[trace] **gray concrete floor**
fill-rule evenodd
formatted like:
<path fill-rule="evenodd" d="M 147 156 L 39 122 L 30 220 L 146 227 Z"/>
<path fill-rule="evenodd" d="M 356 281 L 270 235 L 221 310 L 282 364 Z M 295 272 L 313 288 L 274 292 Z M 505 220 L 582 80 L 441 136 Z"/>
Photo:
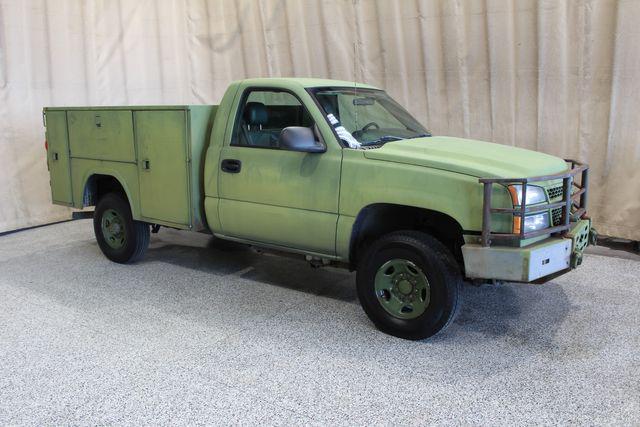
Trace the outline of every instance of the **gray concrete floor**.
<path fill-rule="evenodd" d="M 357 303 L 353 275 L 339 270 L 312 270 L 303 262 L 259 254 L 231 245 L 216 245 L 208 236 L 164 230 L 152 237 L 152 245 L 144 261 L 130 266 L 115 265 L 102 256 L 93 238 L 91 220 L 81 220 L 0 236 L 0 424 L 188 424 L 203 423 L 290 424 L 525 424 L 640 424 L 640 261 L 589 254 L 581 268 L 546 285 L 465 286 L 462 314 L 446 332 L 424 342 L 408 342 L 375 331 Z"/>

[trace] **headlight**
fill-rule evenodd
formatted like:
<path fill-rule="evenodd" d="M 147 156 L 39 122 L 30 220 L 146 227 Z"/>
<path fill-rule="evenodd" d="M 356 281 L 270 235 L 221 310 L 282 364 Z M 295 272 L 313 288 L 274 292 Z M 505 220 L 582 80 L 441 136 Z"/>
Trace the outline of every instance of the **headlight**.
<path fill-rule="evenodd" d="M 524 231 L 525 233 L 542 229 L 550 227 L 549 213 L 546 211 L 541 213 L 529 215 L 525 217 Z M 521 229 L 521 218 L 518 216 L 514 216 L 513 225 L 513 233 L 519 234 Z"/>
<path fill-rule="evenodd" d="M 544 189 L 541 187 L 531 185 L 527 185 L 526 192 L 526 205 L 529 205 L 546 202 L 547 198 Z M 508 187 L 514 206 L 519 205 L 522 198 L 522 184 L 515 184 Z"/>
<path fill-rule="evenodd" d="M 548 210 L 542 212 L 525 216 L 524 225 L 524 233 L 539 230 L 550 227 L 550 218 Z M 526 192 L 526 201 L 525 205 L 532 205 L 546 202 L 547 200 L 546 193 L 542 187 L 527 185 Z M 516 184 L 508 187 L 514 207 L 519 206 L 522 199 L 522 184 Z M 513 221 L 513 233 L 519 234 L 521 230 L 521 217 L 515 213 Z"/>
<path fill-rule="evenodd" d="M 531 231 L 541 230 L 550 226 L 549 217 L 549 212 L 543 212 L 538 214 L 528 215 L 524 217 L 524 232 L 527 233 Z M 521 223 L 520 216 L 514 215 L 513 220 L 513 234 L 520 234 L 520 227 Z"/>
<path fill-rule="evenodd" d="M 542 213 L 525 216 L 524 229 L 525 233 L 542 229 L 550 227 L 549 215 L 548 211 Z"/>

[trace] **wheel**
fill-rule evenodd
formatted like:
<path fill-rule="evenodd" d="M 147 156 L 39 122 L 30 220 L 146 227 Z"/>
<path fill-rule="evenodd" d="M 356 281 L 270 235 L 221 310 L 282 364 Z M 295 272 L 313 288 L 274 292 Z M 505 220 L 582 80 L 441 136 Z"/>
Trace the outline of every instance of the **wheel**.
<path fill-rule="evenodd" d="M 98 201 L 93 218 L 94 230 L 97 242 L 105 256 L 116 263 L 131 263 L 141 258 L 148 246 L 150 238 L 149 224 L 133 220 L 129 204 L 123 196 L 117 193 L 108 193 Z"/>
<path fill-rule="evenodd" d="M 444 245 L 428 234 L 414 231 L 401 231 L 391 233 L 380 238 L 371 245 L 360 260 L 357 270 L 357 291 L 360 302 L 365 312 L 378 329 L 384 332 L 401 338 L 415 340 L 427 338 L 441 331 L 452 322 L 460 304 L 460 293 L 462 278 L 458 267 L 453 257 Z"/>

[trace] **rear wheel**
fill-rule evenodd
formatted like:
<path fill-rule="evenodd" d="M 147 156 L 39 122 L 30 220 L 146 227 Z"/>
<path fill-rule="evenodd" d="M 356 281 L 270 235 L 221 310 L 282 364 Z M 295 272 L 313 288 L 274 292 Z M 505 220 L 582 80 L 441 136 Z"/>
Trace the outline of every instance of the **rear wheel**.
<path fill-rule="evenodd" d="M 133 220 L 130 208 L 126 199 L 118 193 L 109 193 L 100 199 L 96 207 L 93 220 L 96 239 L 104 255 L 112 261 L 120 263 L 131 263 L 141 258 L 148 246 L 150 238 L 149 224 Z"/>
<path fill-rule="evenodd" d="M 456 315 L 459 305 L 462 278 L 454 259 L 444 245 L 428 234 L 414 231 L 401 231 L 388 234 L 375 241 L 365 253 L 359 264 L 357 272 L 357 290 L 360 301 L 367 315 L 380 330 L 401 338 L 417 340 L 429 337 L 439 332 L 450 324 Z"/>

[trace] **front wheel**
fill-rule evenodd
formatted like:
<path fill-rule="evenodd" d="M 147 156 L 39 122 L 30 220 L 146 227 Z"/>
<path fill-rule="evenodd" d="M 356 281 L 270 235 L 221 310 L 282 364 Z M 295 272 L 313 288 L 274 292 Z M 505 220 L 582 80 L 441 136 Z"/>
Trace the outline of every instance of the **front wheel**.
<path fill-rule="evenodd" d="M 131 263 L 141 258 L 149 245 L 150 235 L 149 224 L 133 220 L 129 204 L 123 196 L 117 193 L 109 193 L 99 200 L 96 207 L 93 220 L 95 236 L 99 246 L 106 257 L 117 263 Z"/>
<path fill-rule="evenodd" d="M 414 231 L 401 231 L 388 234 L 375 241 L 364 254 L 357 268 L 357 290 L 359 299 L 365 312 L 377 327 L 384 332 L 401 338 L 415 340 L 427 338 L 441 331 L 451 323 L 455 316 L 459 306 L 462 278 L 459 270 L 451 254 L 444 245 L 428 234 Z"/>

